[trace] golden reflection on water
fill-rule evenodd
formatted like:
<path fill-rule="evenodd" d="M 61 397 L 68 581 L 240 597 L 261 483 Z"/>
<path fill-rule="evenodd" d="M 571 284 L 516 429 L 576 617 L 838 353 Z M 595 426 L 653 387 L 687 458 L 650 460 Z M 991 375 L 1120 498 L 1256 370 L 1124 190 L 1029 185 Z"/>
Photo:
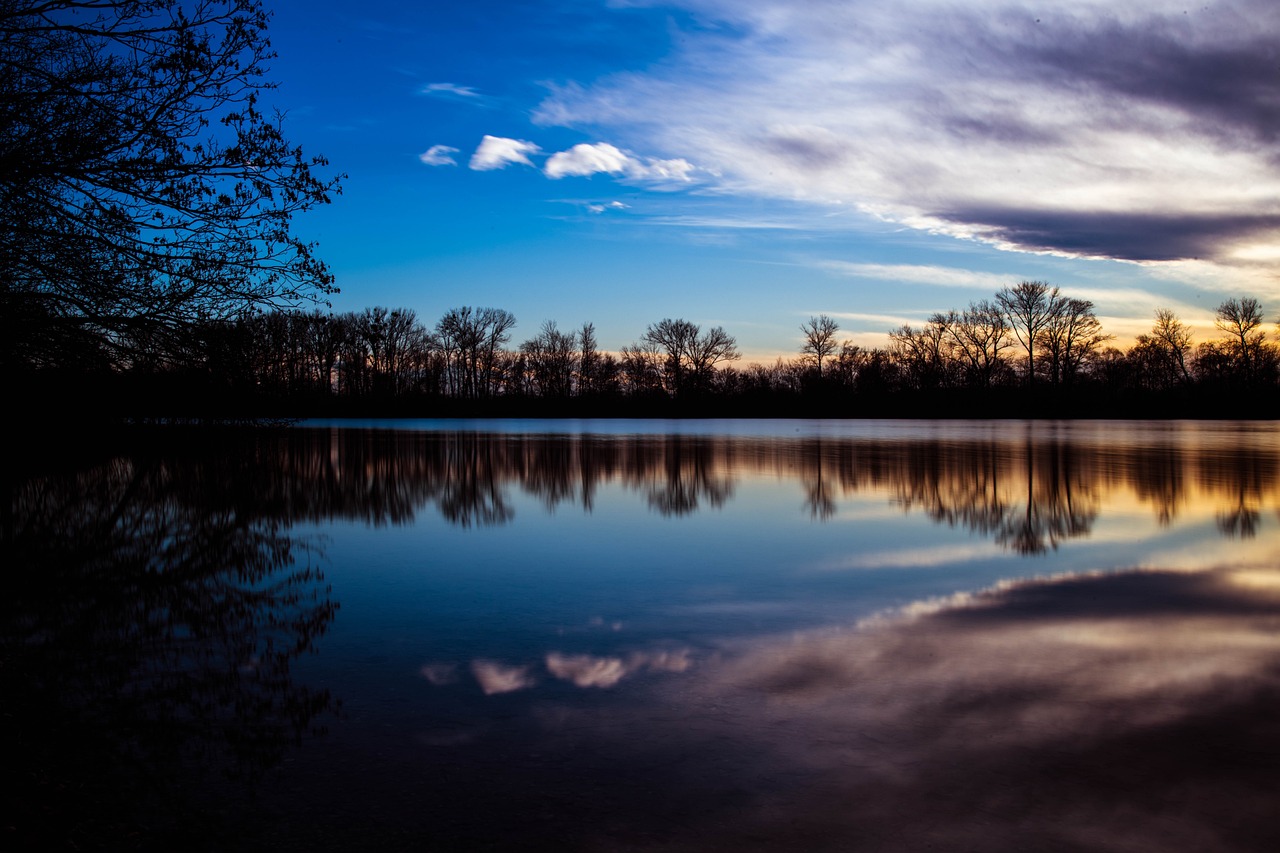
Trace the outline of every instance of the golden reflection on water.
<path fill-rule="evenodd" d="M 300 430 L 279 447 L 275 461 L 289 507 L 303 515 L 363 517 L 374 523 L 403 523 L 428 506 L 459 526 L 506 524 L 514 518 L 513 491 L 537 497 L 546 507 L 576 506 L 590 513 L 600 489 L 614 484 L 638 495 L 658 514 L 678 516 L 727 505 L 744 479 L 769 478 L 784 486 L 794 483 L 802 496 L 801 511 L 820 522 L 839 518 L 841 500 L 877 493 L 906 512 L 921 512 L 938 523 L 969 528 L 1018 553 L 1035 554 L 1090 534 L 1104 506 L 1138 506 L 1166 526 L 1185 514 L 1209 514 L 1225 536 L 1247 538 L 1256 535 L 1263 514 L 1280 507 L 1280 441 L 1273 430 L 1228 434 L 1192 430 L 1152 436 L 1081 429 L 1065 431 L 1015 424 L 986 434 L 858 438 L 685 435 L 538 435 L 440 431 Z"/>

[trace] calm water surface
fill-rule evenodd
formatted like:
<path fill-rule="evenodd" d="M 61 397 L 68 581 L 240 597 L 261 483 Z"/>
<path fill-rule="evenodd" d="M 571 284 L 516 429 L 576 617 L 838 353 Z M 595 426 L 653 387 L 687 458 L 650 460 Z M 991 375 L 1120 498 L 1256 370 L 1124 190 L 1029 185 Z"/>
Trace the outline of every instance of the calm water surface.
<path fill-rule="evenodd" d="M 191 438 L 76 464 L 34 460 L 10 476 L 2 657 L 5 746 L 25 792 L 5 806 L 7 845 L 106 848 L 699 851 L 710 850 L 1280 850 L 1280 482 L 1280 430 L 1275 423 L 654 421 L 314 422 L 291 429 Z"/>

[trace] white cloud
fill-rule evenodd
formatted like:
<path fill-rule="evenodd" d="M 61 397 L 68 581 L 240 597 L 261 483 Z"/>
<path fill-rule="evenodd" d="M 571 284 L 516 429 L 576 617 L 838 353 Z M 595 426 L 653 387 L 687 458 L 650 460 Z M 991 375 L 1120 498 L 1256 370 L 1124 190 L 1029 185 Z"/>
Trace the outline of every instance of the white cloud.
<path fill-rule="evenodd" d="M 535 165 L 528 159 L 528 155 L 540 153 L 540 148 L 536 144 L 522 140 L 485 135 L 470 160 L 469 167 L 473 170 L 482 171 L 502 169 L 512 163 L 516 163 L 531 166 Z"/>
<path fill-rule="evenodd" d="M 603 213 L 607 210 L 621 210 L 628 209 L 629 206 L 616 200 L 605 203 L 589 203 L 586 207 L 587 211 L 594 214 L 599 214 Z"/>
<path fill-rule="evenodd" d="M 456 161 L 452 155 L 458 153 L 458 149 L 444 145 L 434 145 L 425 152 L 419 155 L 420 162 L 431 166 L 456 165 Z"/>
<path fill-rule="evenodd" d="M 605 173 L 637 180 L 670 181 L 689 182 L 695 167 L 685 159 L 665 159 L 639 158 L 608 143 L 581 143 L 567 150 L 555 153 L 547 160 L 544 171 L 548 178 L 557 179 L 572 176 L 589 176 L 596 173 Z"/>
<path fill-rule="evenodd" d="M 579 144 L 566 151 L 555 153 L 548 159 L 544 171 L 549 178 L 557 179 L 569 176 L 587 176 L 597 172 L 603 172 L 613 174 L 624 174 L 632 159 L 614 146 L 607 143 Z"/>

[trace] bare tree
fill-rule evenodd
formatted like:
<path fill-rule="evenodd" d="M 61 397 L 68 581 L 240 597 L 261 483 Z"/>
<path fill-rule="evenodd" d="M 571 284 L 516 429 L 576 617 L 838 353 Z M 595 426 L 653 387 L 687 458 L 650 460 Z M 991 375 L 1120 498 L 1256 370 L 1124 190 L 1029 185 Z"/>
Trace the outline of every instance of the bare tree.
<path fill-rule="evenodd" d="M 801 325 L 800 330 L 805 336 L 805 342 L 801 349 L 802 356 L 810 359 L 815 363 L 818 375 L 821 379 L 823 360 L 837 352 L 839 345 L 836 339 L 839 327 L 835 320 L 824 314 L 816 317 L 811 317 L 808 322 Z"/>
<path fill-rule="evenodd" d="M 496 393 L 503 366 L 500 357 L 501 349 L 510 339 L 510 331 L 515 324 L 515 317 L 505 310 L 490 308 L 473 308 L 466 306 L 448 311 L 437 324 L 436 335 L 447 360 L 450 374 L 449 385 L 451 392 L 465 398 L 486 397 Z"/>
<path fill-rule="evenodd" d="M 663 374 L 667 390 L 678 395 L 686 386 L 685 375 L 687 368 L 685 353 L 690 342 L 698 335 L 699 327 L 686 320 L 674 320 L 667 318 L 649 326 L 640 340 L 649 349 L 663 354 Z"/>
<path fill-rule="evenodd" d="M 740 356 L 735 339 L 718 326 L 703 332 L 698 325 L 685 320 L 673 320 L 668 318 L 649 326 L 641 340 L 646 347 L 663 355 L 662 365 L 665 383 L 668 390 L 677 395 L 703 390 L 708 387 L 716 365 L 723 361 L 732 361 Z"/>
<path fill-rule="evenodd" d="M 634 394 L 645 394 L 663 390 L 662 353 L 651 343 L 642 340 L 630 346 L 624 346 L 620 352 L 619 371 L 627 391 Z"/>
<path fill-rule="evenodd" d="M 917 390 L 928 390 L 950 386 L 954 364 L 952 359 L 948 327 L 954 316 L 954 311 L 949 314 L 936 314 L 918 330 L 908 323 L 889 333 L 890 342 L 889 353 L 910 386 Z"/>
<path fill-rule="evenodd" d="M 1240 379 L 1247 383 L 1252 383 L 1259 377 L 1266 354 L 1266 334 L 1261 328 L 1264 321 L 1262 308 L 1258 300 L 1248 297 L 1239 299 L 1232 298 L 1225 301 L 1218 308 L 1214 326 L 1226 335 L 1227 340 L 1222 348 L 1231 360 Z"/>
<path fill-rule="evenodd" d="M 577 340 L 574 334 L 561 332 L 554 321 L 545 321 L 537 336 L 521 344 L 520 351 L 526 360 L 526 368 L 531 376 L 534 392 L 545 396 L 565 398 L 570 395 L 573 383 L 573 377 L 578 366 Z"/>
<path fill-rule="evenodd" d="M 685 354 L 688 360 L 695 389 L 701 391 L 709 390 L 717 363 L 737 360 L 740 356 L 735 339 L 722 328 L 717 326 L 695 336 L 689 341 Z"/>
<path fill-rule="evenodd" d="M 1097 353 L 1102 344 L 1115 336 L 1103 333 L 1101 324 L 1094 312 L 1092 301 L 1073 298 L 1064 298 L 1059 302 L 1058 309 L 1050 314 L 1041 334 L 1042 349 L 1048 360 L 1047 372 L 1051 383 L 1070 385 L 1080 372 L 1083 365 Z"/>
<path fill-rule="evenodd" d="M 942 321 L 952 345 L 953 357 L 957 359 L 969 384 L 980 387 L 991 387 L 1008 368 L 1001 353 L 1011 347 L 1010 328 L 1003 312 L 998 305 L 985 300 L 973 303 L 959 315 L 952 311 Z"/>
<path fill-rule="evenodd" d="M 1191 351 L 1192 332 L 1189 326 L 1182 322 L 1171 310 L 1162 308 L 1156 310 L 1156 320 L 1150 336 L 1157 346 L 1158 350 L 1166 356 L 1171 365 L 1175 365 L 1182 381 L 1190 381 L 1190 374 L 1186 362 L 1186 356 Z"/>
<path fill-rule="evenodd" d="M 601 355 L 599 351 L 594 326 L 591 322 L 584 322 L 578 334 L 578 341 L 580 349 L 578 379 L 578 394 L 588 395 L 600 391 L 599 386 L 601 362 Z"/>
<path fill-rule="evenodd" d="M 1027 383 L 1033 384 L 1036 370 L 1036 348 L 1042 333 L 1062 307 L 1063 298 L 1059 294 L 1058 288 L 1041 281 L 1024 281 L 1012 287 L 1004 288 L 996 294 L 996 299 L 1007 318 L 1015 336 L 1027 354 Z"/>

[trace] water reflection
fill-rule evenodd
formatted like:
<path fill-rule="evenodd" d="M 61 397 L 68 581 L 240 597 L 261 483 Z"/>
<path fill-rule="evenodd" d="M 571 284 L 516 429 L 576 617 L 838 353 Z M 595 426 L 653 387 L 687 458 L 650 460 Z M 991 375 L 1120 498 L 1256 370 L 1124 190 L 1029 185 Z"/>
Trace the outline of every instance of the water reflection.
<path fill-rule="evenodd" d="M 980 438 L 894 439 L 768 438 L 706 435 L 564 435 L 311 429 L 291 432 L 277 448 L 280 489 L 293 517 L 350 517 L 375 523 L 407 523 L 429 505 L 451 523 L 464 527 L 506 524 L 515 518 L 512 495 L 517 490 L 538 498 L 545 507 L 576 506 L 590 513 L 600 487 L 615 483 L 642 496 L 647 506 L 663 516 L 682 516 L 727 505 L 743 477 L 768 477 L 798 484 L 801 512 L 818 522 L 836 519 L 840 501 L 863 493 L 882 493 L 905 511 L 919 511 L 941 524 L 966 528 L 1020 554 L 1039 554 L 1091 533 L 1104 501 L 1120 492 L 1131 493 L 1166 525 L 1193 501 L 1214 503 L 1223 535 L 1249 537 L 1256 532 L 1262 510 L 1280 503 L 1280 448 L 1267 442 L 1231 446 L 1193 441 L 1132 447 L 1052 433 L 1019 433 L 1018 428 Z"/>
<path fill-rule="evenodd" d="M 95 846 L 255 849 L 509 849 L 542 845 L 564 850 L 1276 849 L 1274 760 L 1280 740 L 1271 712 L 1280 696 L 1280 587 L 1273 515 L 1280 502 L 1280 444 L 1273 429 L 1091 431 L 1011 424 L 963 429 L 885 428 L 862 435 L 623 434 L 311 429 L 256 432 L 209 445 L 201 432 L 178 448 L 150 448 L 65 473 L 12 476 L 2 543 L 10 592 L 0 603 L 0 678 L 6 755 L 24 793 L 5 805 L 6 847 Z M 258 779 L 259 805 L 280 824 L 237 817 L 244 792 Z M 324 528 L 326 581 L 298 526 Z M 330 688 L 347 709 L 327 737 L 293 745 L 334 716 Z"/>
<path fill-rule="evenodd" d="M 193 459 L 141 455 L 108 461 L 76 472 L 37 476 L 12 484 L 2 537 L 6 591 L 0 603 L 0 693 L 4 698 L 4 755 L 21 794 L 6 801 L 6 845 L 13 849 L 201 848 L 226 844 L 227 825 L 212 818 L 228 809 L 303 736 L 315 732 L 334 704 L 327 691 L 293 683 L 290 665 L 324 633 L 337 610 L 306 548 L 290 537 L 274 498 L 247 491 L 235 468 L 253 461 L 222 457 Z"/>
<path fill-rule="evenodd" d="M 1220 570 L 1195 573 L 1137 572 L 1005 584 L 990 591 L 926 603 L 852 629 L 749 644 L 721 666 L 708 668 L 679 703 L 692 708 L 714 700 L 747 709 L 729 728 L 742 751 L 770 756 L 745 784 L 753 791 L 754 807 L 731 824 L 715 814 L 685 831 L 707 840 L 706 849 L 841 849 L 854 836 L 868 849 L 1271 850 L 1280 840 L 1272 815 L 1277 792 L 1273 760 L 1280 746 L 1274 710 L 1280 695 L 1280 570 Z M 703 720 L 672 736 L 705 753 L 727 732 L 724 724 Z"/>
<path fill-rule="evenodd" d="M 1273 711 L 1280 698 L 1280 570 L 1253 568 L 1195 572 L 1137 571 L 1005 583 L 983 591 L 923 602 L 846 627 L 745 639 L 708 650 L 628 655 L 547 653 L 542 666 L 479 660 L 470 666 L 484 696 L 475 704 L 460 704 L 469 689 L 454 666 L 432 665 L 422 672 L 442 707 L 429 729 L 419 720 L 415 748 L 378 768 L 387 777 L 376 794 L 396 833 L 364 815 L 366 801 L 351 802 L 347 787 L 324 803 L 336 817 L 313 830 L 315 843 L 395 838 L 395 849 L 511 849 L 529 846 L 590 851 L 915 851 L 924 850 L 1271 851 L 1280 841 L 1274 814 L 1280 733 Z"/>

